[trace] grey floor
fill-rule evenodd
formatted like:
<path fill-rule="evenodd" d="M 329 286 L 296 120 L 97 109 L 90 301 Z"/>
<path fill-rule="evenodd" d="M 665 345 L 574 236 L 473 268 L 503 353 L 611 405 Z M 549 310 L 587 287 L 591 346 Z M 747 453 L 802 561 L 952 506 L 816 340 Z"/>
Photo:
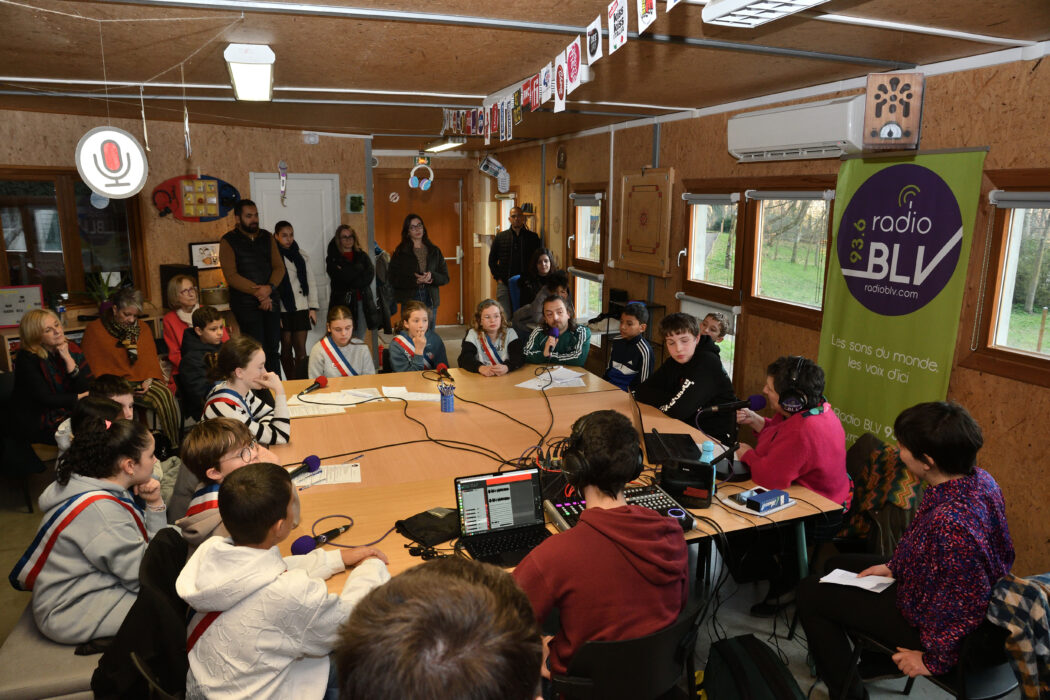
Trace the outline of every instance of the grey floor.
<path fill-rule="evenodd" d="M 765 584 L 737 584 L 729 578 L 724 584 L 720 595 L 721 603 L 713 620 L 710 614 L 706 618 L 697 641 L 695 655 L 696 669 L 704 669 L 712 642 L 717 639 L 751 633 L 761 640 L 780 650 L 803 693 L 813 700 L 829 700 L 827 687 L 812 676 L 807 661 L 807 650 L 801 626 L 792 640 L 787 639 L 791 616 L 794 612 L 793 605 L 775 619 L 754 618 L 749 613 L 750 606 L 765 594 Z M 867 687 L 872 700 L 900 698 L 905 684 L 905 678 L 870 683 Z M 947 698 L 952 697 L 925 679 L 918 678 L 908 698 L 919 700 Z M 1005 697 L 1012 699 L 1021 698 L 1020 690 Z"/>

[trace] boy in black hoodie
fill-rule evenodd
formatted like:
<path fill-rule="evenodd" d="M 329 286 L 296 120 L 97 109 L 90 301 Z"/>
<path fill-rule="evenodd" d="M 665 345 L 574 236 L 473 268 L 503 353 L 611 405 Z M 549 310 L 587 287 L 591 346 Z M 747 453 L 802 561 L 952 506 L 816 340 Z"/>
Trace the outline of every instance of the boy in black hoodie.
<path fill-rule="evenodd" d="M 698 428 L 709 436 L 726 444 L 731 444 L 731 437 L 735 430 L 735 411 L 723 411 L 698 417 L 697 413 L 702 408 L 736 401 L 732 383 L 721 364 L 718 347 L 709 335 L 701 335 L 697 319 L 689 314 L 675 313 L 662 318 L 660 326 L 669 357 L 635 392 L 635 398 L 640 402 L 657 407 L 666 414 Z"/>
<path fill-rule="evenodd" d="M 207 357 L 220 351 L 223 332 L 223 320 L 219 311 L 212 306 L 200 306 L 192 315 L 192 333 L 189 329 L 184 333 L 181 347 L 182 359 L 180 365 L 179 384 L 184 410 L 190 415 L 197 417 L 201 415 L 204 402 L 214 383 L 209 378 L 210 364 Z"/>

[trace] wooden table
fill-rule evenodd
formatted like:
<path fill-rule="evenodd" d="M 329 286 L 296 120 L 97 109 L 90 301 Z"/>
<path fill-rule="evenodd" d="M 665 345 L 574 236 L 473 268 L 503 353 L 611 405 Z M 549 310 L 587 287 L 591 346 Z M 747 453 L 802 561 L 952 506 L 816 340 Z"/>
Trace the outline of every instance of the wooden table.
<path fill-rule="evenodd" d="M 345 413 L 292 419 L 292 443 L 272 448 L 286 464 L 297 464 L 309 453 L 324 457 L 341 453 L 347 457 L 322 460 L 326 463 L 360 461 L 362 483 L 311 487 L 300 492 L 302 523 L 280 547 L 285 554 L 296 537 L 310 533 L 313 523 L 322 516 L 341 514 L 354 518 L 354 527 L 339 538 L 340 543 L 361 545 L 379 539 L 393 527 L 395 521 L 437 506 L 454 508 L 453 477 L 497 471 L 501 464 L 488 456 L 456 450 L 426 440 L 422 426 L 404 418 L 404 402 L 375 402 L 346 408 Z M 630 396 L 588 373 L 585 387 L 548 390 L 550 407 L 539 392 L 514 387 L 529 376 L 519 371 L 505 377 L 487 378 L 451 369 L 460 395 L 508 414 L 543 434 L 550 428 L 548 439 L 567 436 L 575 419 L 594 410 L 611 409 L 625 414 L 641 430 Z M 502 457 L 511 460 L 539 441 L 538 433 L 484 407 L 457 400 L 454 413 L 441 413 L 437 402 L 409 402 L 406 414 L 424 423 L 432 438 L 461 441 L 493 450 Z M 792 486 L 788 492 L 806 502 L 766 518 L 754 517 L 716 505 L 696 513 L 711 518 L 726 532 L 763 526 L 775 522 L 796 521 L 801 535 L 801 518 L 841 507 L 802 487 Z M 356 387 L 404 386 L 410 391 L 434 392 L 434 383 L 417 372 L 389 374 L 332 380 L 327 391 Z M 645 405 L 639 408 L 645 431 L 688 432 L 698 440 L 706 438 L 702 433 Z M 421 562 L 404 548 L 408 540 L 393 532 L 377 546 L 389 557 L 393 575 Z M 716 529 L 702 522 L 686 538 L 692 542 L 714 535 Z M 331 578 L 328 590 L 340 591 L 345 574 Z M 339 519 L 321 523 L 318 532 L 339 526 Z M 302 381 L 285 383 L 289 393 L 306 385 Z M 744 483 L 727 486 L 726 490 L 754 485 Z M 382 447 L 404 441 L 420 441 L 394 447 Z"/>

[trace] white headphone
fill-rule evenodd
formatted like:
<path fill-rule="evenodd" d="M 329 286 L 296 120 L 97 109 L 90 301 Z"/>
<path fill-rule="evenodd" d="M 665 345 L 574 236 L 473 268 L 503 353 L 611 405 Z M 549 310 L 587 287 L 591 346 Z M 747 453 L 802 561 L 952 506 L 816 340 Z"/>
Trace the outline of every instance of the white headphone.
<path fill-rule="evenodd" d="M 434 180 L 434 175 L 432 170 L 428 165 L 422 164 L 418 164 L 412 169 L 408 183 L 410 188 L 417 188 L 423 191 L 429 190 Z M 416 171 L 423 167 L 427 172 L 429 176 L 419 179 L 416 175 Z"/>

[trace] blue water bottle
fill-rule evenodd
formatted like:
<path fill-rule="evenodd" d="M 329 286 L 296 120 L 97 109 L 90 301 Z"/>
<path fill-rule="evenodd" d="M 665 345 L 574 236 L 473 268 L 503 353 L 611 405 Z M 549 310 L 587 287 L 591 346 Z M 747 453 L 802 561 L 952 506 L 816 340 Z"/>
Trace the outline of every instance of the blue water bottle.
<path fill-rule="evenodd" d="M 710 465 L 712 470 L 712 496 L 714 495 L 715 487 L 717 480 L 717 476 L 715 472 L 715 468 L 713 464 L 714 460 L 714 443 L 708 439 L 701 444 L 701 455 L 700 460 L 703 464 Z"/>

